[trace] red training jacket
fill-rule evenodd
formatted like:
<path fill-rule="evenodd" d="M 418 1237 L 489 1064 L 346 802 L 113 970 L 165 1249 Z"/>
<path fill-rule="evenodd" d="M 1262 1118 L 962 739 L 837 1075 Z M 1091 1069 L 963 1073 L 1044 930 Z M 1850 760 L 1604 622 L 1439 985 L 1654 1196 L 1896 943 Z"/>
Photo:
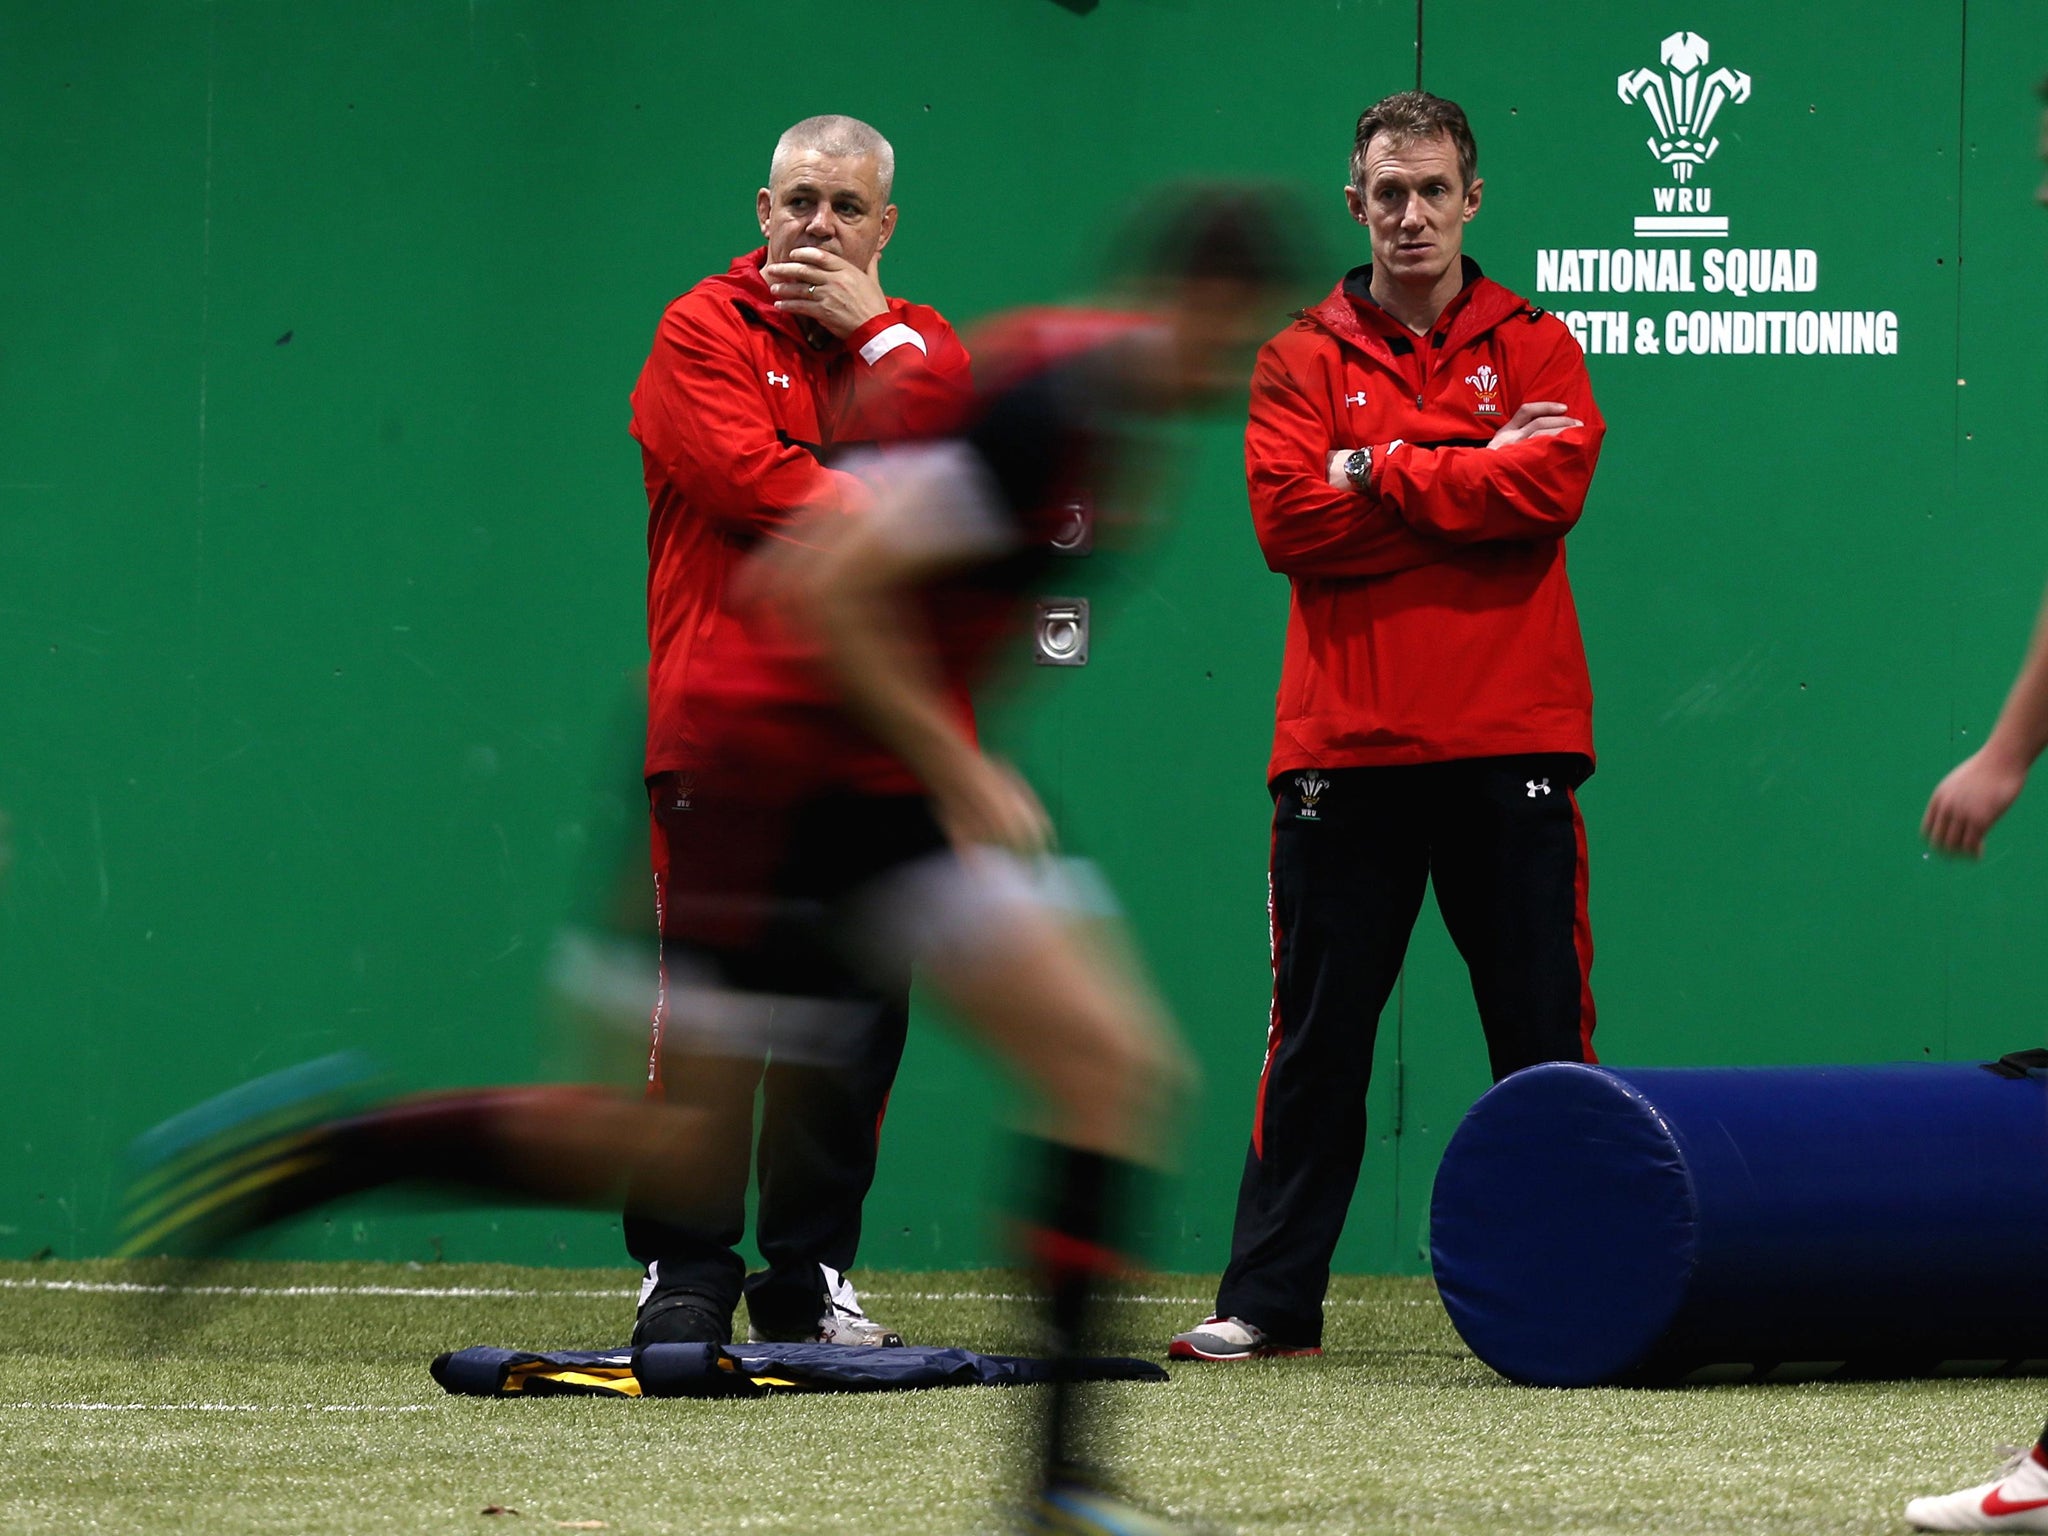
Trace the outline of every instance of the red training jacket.
<path fill-rule="evenodd" d="M 795 319 L 776 310 L 762 274 L 765 247 L 736 260 L 667 306 L 632 397 L 631 432 L 641 445 L 649 509 L 649 723 L 645 771 L 732 772 L 766 794 L 778 779 L 878 793 L 916 792 L 910 771 L 846 719 L 811 647 L 764 609 L 736 612 L 727 604 L 727 584 L 754 543 L 780 534 L 798 511 L 859 511 L 867 497 L 859 479 L 820 463 L 832 447 L 936 434 L 956 424 L 970 397 L 969 355 L 950 326 L 934 309 L 892 297 L 887 312 L 823 351 L 811 347 Z"/>
<path fill-rule="evenodd" d="M 1269 778 L 1297 768 L 1412 764 L 1528 752 L 1592 753 L 1591 690 L 1562 544 L 1583 508 L 1604 432 L 1580 348 L 1562 323 L 1481 274 L 1468 260 L 1466 285 L 1427 336 L 1415 336 L 1369 299 L 1370 268 L 1359 268 L 1261 350 L 1255 370 L 1246 438 L 1246 470 L 1255 529 L 1269 567 L 1291 578 L 1290 613 Z M 1484 446 L 1524 401 L 1560 400 L 1584 426 L 1491 451 Z M 1373 447 L 1370 493 L 1330 487 L 1326 460 L 1335 448 Z"/>

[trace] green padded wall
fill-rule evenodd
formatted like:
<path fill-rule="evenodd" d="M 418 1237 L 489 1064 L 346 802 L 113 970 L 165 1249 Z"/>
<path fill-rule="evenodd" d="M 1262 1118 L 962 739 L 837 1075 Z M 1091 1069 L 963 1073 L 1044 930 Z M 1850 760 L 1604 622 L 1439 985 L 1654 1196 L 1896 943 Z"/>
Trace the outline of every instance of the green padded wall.
<path fill-rule="evenodd" d="M 105 1252 L 124 1141 L 163 1115 L 259 1071 L 355 1045 L 423 1084 L 533 1076 L 545 1062 L 548 958 L 564 926 L 589 920 L 638 824 L 620 737 L 640 672 L 643 505 L 624 401 L 663 303 L 755 241 L 750 202 L 776 132 L 818 109 L 862 114 L 895 139 L 903 217 L 886 282 L 960 320 L 1074 291 L 1156 181 L 1199 172 L 1280 177 L 1311 200 L 1330 272 L 1366 257 L 1339 199 L 1352 119 L 1365 102 L 1418 79 L 1469 107 L 1489 186 L 1468 247 L 1492 274 L 1558 311 L 1628 311 L 1629 350 L 1590 362 L 1612 432 L 1572 561 L 1595 676 L 1602 769 L 1583 794 L 1592 843 L 1601 1050 L 1612 1060 L 1655 1063 L 1950 1058 L 2035 1043 L 2048 814 L 2023 802 L 1980 869 L 1926 860 L 1913 833 L 1926 792 L 1995 715 L 2048 566 L 2039 499 L 2046 226 L 2028 199 L 2047 27 L 2034 0 L 1946 0 L 1887 12 L 1714 0 L 1505 9 L 1471 0 L 1108 0 L 1081 16 L 1047 0 L 792 2 L 774 18 L 708 4 L 123 2 L 0 8 L 0 628 L 0 792 L 15 856 L 0 897 L 0 1042 L 18 1106 L 0 1136 L 0 1254 Z M 1261 565 L 1244 510 L 1233 418 L 1181 434 L 1177 531 L 1101 619 L 1088 668 L 1040 677 L 994 728 L 1040 782 L 1073 844 L 1108 868 L 1206 1073 L 1149 1247 L 1170 1268 L 1220 1267 L 1266 1025 L 1264 760 L 1286 588 Z M 1437 1153 L 1485 1074 L 1463 972 L 1430 907 L 1382 1035 L 1372 1145 L 1340 1266 L 1412 1271 Z M 999 1181 L 993 1075 L 924 1019 L 892 1108 L 865 1262 L 949 1265 L 1001 1254 L 983 1196 Z M 1699 175 L 1728 238 L 1635 238 L 1672 176 L 1646 146 L 1650 116 L 1616 88 L 1683 31 L 1752 82 Z M 603 1216 L 357 1212 L 303 1226 L 271 1251 L 336 1256 L 607 1262 L 620 1254 Z M 1752 248 L 1815 251 L 1816 288 L 1792 295 L 1537 292 L 1540 252 L 1632 248 Z M 1894 354 L 1696 356 L 1634 350 L 1638 318 L 1781 307 L 1895 314 Z"/>

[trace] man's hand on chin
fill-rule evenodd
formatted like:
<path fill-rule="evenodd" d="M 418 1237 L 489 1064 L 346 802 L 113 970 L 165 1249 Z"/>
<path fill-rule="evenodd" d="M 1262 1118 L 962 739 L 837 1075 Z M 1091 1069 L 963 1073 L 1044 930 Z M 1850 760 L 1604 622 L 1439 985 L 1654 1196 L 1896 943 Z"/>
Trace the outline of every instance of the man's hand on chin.
<path fill-rule="evenodd" d="M 762 269 L 779 310 L 815 324 L 842 340 L 872 319 L 887 313 L 888 306 L 879 281 L 880 251 L 866 270 L 822 248 L 806 246 L 793 249 L 784 261 L 769 264 Z"/>

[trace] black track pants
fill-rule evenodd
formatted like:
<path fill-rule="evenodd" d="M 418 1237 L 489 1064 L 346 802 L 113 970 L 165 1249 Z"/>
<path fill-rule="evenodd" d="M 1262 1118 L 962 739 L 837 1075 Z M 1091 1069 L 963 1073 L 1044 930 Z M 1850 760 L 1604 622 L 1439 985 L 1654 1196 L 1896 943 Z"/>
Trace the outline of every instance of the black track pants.
<path fill-rule="evenodd" d="M 841 935 L 845 904 L 871 882 L 946 846 L 926 802 L 921 797 L 834 795 L 786 806 L 679 789 L 671 775 L 651 784 L 661 900 L 666 1009 L 686 977 L 740 994 L 831 1002 L 838 1036 L 829 1063 L 784 1059 L 765 1045 L 663 1049 L 658 1091 L 671 1102 L 700 1110 L 712 1130 L 705 1159 L 689 1171 L 708 1215 L 700 1227 L 629 1215 L 624 1224 L 627 1247 L 650 1271 L 658 1296 L 687 1293 L 727 1315 L 741 1298 L 744 1266 L 739 1255 L 750 1163 L 759 1181 L 755 1237 L 767 1267 L 743 1282 L 755 1324 L 785 1334 L 813 1327 L 827 1305 L 823 1266 L 842 1272 L 855 1262 L 864 1202 L 875 1174 L 880 1124 L 905 1044 L 909 976 L 884 983 L 853 964 Z M 762 1113 L 756 1142 L 756 1091 Z"/>
<path fill-rule="evenodd" d="M 1590 769 L 1577 755 L 1539 754 L 1411 766 L 1290 772 L 1276 779 L 1271 891 L 1275 983 L 1267 1054 L 1217 1312 L 1262 1327 L 1278 1344 L 1319 1344 L 1331 1258 L 1354 1192 L 1366 1141 L 1366 1096 L 1379 1017 L 1395 983 L 1426 885 L 1434 883 L 1439 910 L 1469 970 L 1495 1079 L 1540 1061 L 1593 1059 L 1585 842 L 1574 791 Z"/>

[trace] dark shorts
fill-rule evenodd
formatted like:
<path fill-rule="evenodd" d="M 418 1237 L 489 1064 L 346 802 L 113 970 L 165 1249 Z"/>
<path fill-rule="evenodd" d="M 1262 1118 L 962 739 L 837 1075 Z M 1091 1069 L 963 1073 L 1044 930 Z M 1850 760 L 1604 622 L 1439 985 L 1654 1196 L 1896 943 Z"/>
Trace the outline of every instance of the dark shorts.
<path fill-rule="evenodd" d="M 692 988 L 783 999 L 860 1002 L 907 991 L 908 974 L 881 973 L 873 946 L 863 944 L 857 926 L 862 895 L 947 847 L 946 840 L 923 796 L 830 792 L 788 801 L 706 789 L 673 774 L 650 780 L 656 898 L 662 936 L 665 986 L 656 1020 L 657 1046 L 667 1020 L 687 1012 L 677 1004 Z M 783 1006 L 777 1025 L 802 1033 L 819 1019 L 792 1018 Z M 777 1043 L 763 1039 L 762 1055 Z"/>

